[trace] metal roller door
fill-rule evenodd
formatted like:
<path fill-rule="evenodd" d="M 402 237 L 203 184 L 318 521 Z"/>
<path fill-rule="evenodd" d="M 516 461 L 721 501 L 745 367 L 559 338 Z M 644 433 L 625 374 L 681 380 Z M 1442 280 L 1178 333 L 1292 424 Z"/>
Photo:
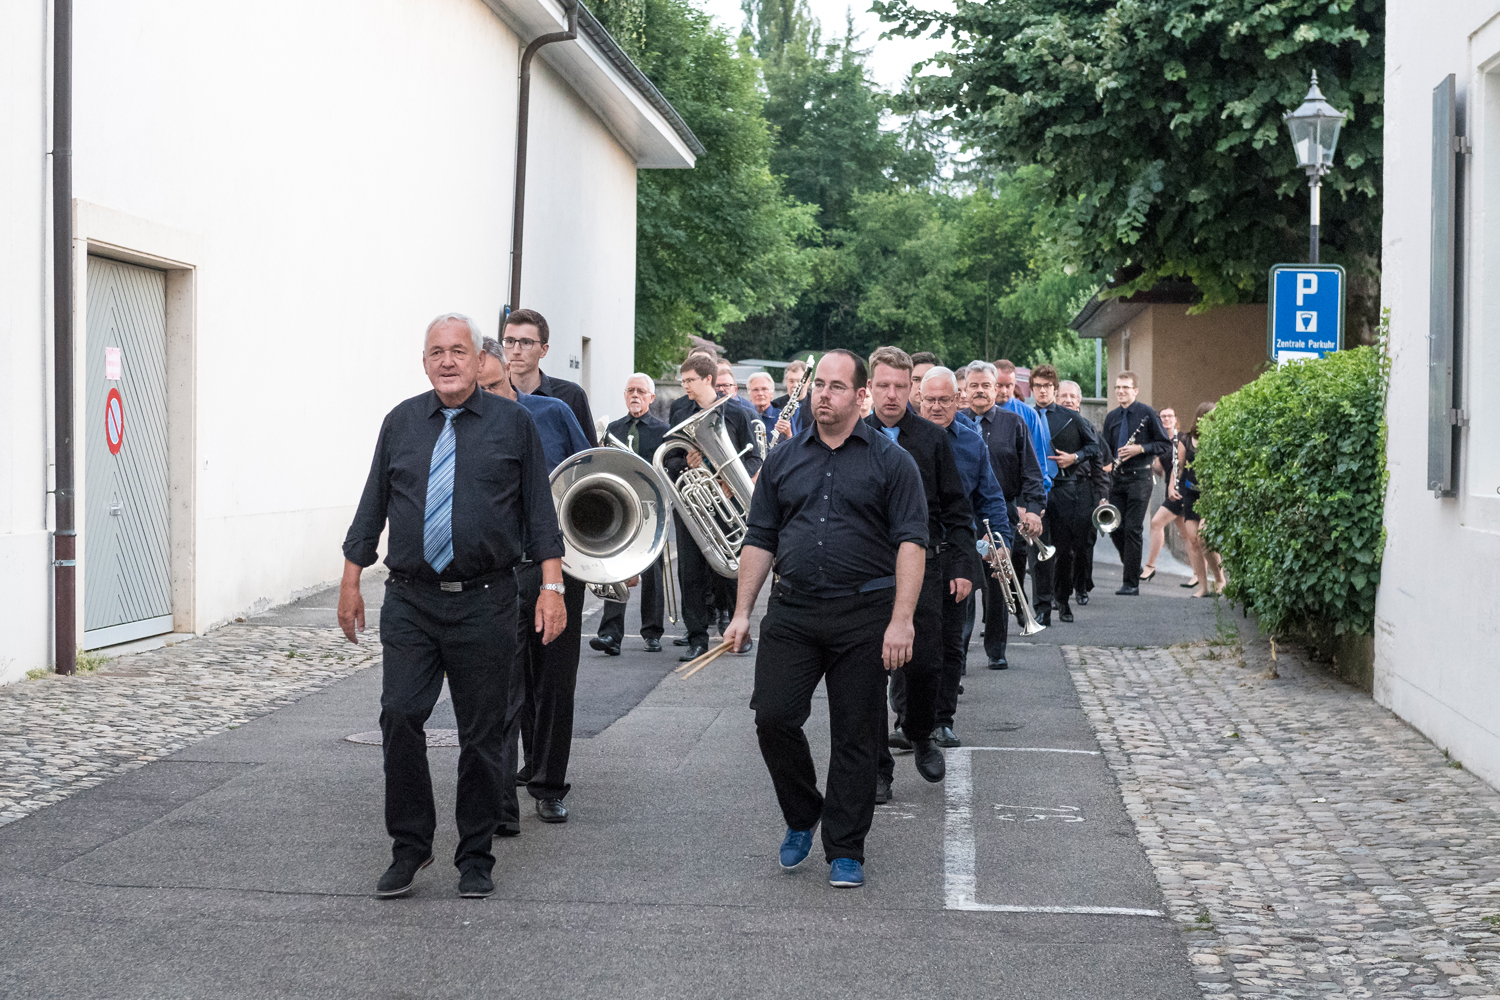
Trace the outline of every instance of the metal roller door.
<path fill-rule="evenodd" d="M 94 648 L 172 631 L 166 388 L 165 273 L 90 255 L 87 270 L 86 401 L 83 437 L 85 443 L 84 580 L 84 648 Z"/>

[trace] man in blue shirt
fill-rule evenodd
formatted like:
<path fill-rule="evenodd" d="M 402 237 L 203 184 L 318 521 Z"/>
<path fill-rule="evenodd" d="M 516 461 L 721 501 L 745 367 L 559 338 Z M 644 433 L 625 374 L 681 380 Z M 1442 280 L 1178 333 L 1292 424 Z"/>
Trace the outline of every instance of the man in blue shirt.
<path fill-rule="evenodd" d="M 921 416 L 945 430 L 949 437 L 962 483 L 968 497 L 975 523 L 976 537 L 983 538 L 984 520 L 988 519 L 990 528 L 1010 547 L 1013 539 L 1008 513 L 1008 504 L 993 468 L 986 442 L 967 417 L 960 419 L 958 390 L 953 374 L 949 369 L 933 366 L 924 375 L 921 391 Z M 966 633 L 970 631 L 977 595 L 983 592 L 984 576 L 983 564 L 972 558 L 973 589 L 965 601 L 952 607 L 945 603 L 942 628 L 943 664 L 934 715 L 937 727 L 936 739 L 958 741 L 953 729 L 960 683 L 967 656 Z"/>
<path fill-rule="evenodd" d="M 747 378 L 747 391 L 750 403 L 765 426 L 768 442 L 773 439 L 775 427 L 782 410 L 773 404 L 773 397 L 775 393 L 775 383 L 771 376 L 764 372 L 758 372 Z"/>
<path fill-rule="evenodd" d="M 543 644 L 540 634 L 527 627 L 523 616 L 517 660 L 520 669 L 512 672 L 511 698 L 515 716 L 505 735 L 502 770 L 507 777 L 498 836 L 519 834 L 519 808 L 515 785 L 525 783 L 536 802 L 536 811 L 543 822 L 562 823 L 569 815 L 562 801 L 569 788 L 565 777 L 571 748 L 575 691 L 581 643 L 581 624 L 585 584 L 564 573 L 564 601 L 568 615 L 567 628 L 554 642 Z M 572 408 L 559 398 L 515 392 L 500 344 L 492 338 L 484 338 L 479 384 L 485 391 L 514 399 L 530 413 L 539 433 L 549 474 L 567 457 L 590 448 Z M 523 615 L 540 596 L 541 580 L 533 564 L 525 561 L 515 572 Z M 516 736 L 517 727 L 525 750 L 526 767 L 517 769 Z"/>

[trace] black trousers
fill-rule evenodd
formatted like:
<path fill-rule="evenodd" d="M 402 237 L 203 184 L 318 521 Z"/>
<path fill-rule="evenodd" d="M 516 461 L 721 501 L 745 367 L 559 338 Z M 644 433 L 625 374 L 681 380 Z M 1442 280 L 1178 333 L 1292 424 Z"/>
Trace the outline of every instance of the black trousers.
<path fill-rule="evenodd" d="M 1054 598 L 1055 577 L 1057 566 L 1056 557 L 1043 561 L 1038 558 L 1039 548 L 1024 542 L 1027 564 L 1031 572 L 1033 581 L 1032 596 L 1032 608 L 1035 616 L 1039 621 L 1045 613 L 1049 614 Z M 1047 515 L 1050 511 L 1052 500 L 1049 493 L 1048 509 L 1044 511 L 1042 532 L 1038 540 L 1040 544 L 1049 545 L 1054 544 L 1050 523 Z"/>
<path fill-rule="evenodd" d="M 929 549 L 928 562 L 913 619 L 915 634 L 912 659 L 900 669 L 890 673 L 890 699 L 897 716 L 897 723 L 909 738 L 927 738 L 935 727 L 935 710 L 943 662 L 941 635 L 943 603 L 948 594 L 942 556 Z M 879 754 L 878 772 L 889 780 L 894 774 L 894 762 L 886 737 L 889 731 L 882 726 Z"/>
<path fill-rule="evenodd" d="M 641 607 L 641 636 L 646 639 L 660 639 L 664 632 L 664 588 L 660 565 L 656 563 L 641 573 L 638 588 L 631 588 L 640 595 Z M 624 635 L 626 603 L 621 602 L 605 601 L 597 636 L 620 643 Z"/>
<path fill-rule="evenodd" d="M 679 519 L 676 524 L 678 546 L 677 559 L 680 586 L 679 591 L 682 618 L 690 645 L 708 646 L 710 617 L 708 598 L 714 585 L 712 578 L 719 576 L 710 567 L 693 537 Z"/>
<path fill-rule="evenodd" d="M 479 866 L 487 871 L 495 864 L 490 842 L 501 816 L 505 791 L 514 783 L 504 764 L 504 738 L 512 713 L 508 696 L 515 657 L 517 597 L 513 575 L 507 571 L 461 592 L 443 592 L 437 586 L 393 577 L 388 579 L 380 624 L 383 664 L 380 724 L 383 736 L 386 823 L 395 859 L 424 859 L 431 854 L 436 818 L 424 728 L 447 677 L 460 739 L 455 816 L 460 838 L 454 861 L 460 868 Z"/>
<path fill-rule="evenodd" d="M 1081 479 L 1064 478 L 1054 482 L 1044 522 L 1050 534 L 1050 541 L 1056 548 L 1056 554 L 1051 562 L 1055 563 L 1055 581 L 1053 592 L 1056 600 L 1066 608 L 1078 584 L 1082 570 L 1081 564 L 1087 547 L 1092 512 L 1090 502 L 1092 495 L 1087 482 Z"/>
<path fill-rule="evenodd" d="M 534 625 L 536 605 L 540 593 L 541 565 L 528 563 L 516 571 L 519 593 L 518 664 L 521 683 L 512 685 L 520 707 L 506 741 L 512 777 L 516 769 L 516 728 L 524 750 L 528 792 L 536 799 L 563 799 L 570 788 L 565 777 L 570 756 L 585 584 L 564 574 L 567 623 L 562 634 L 545 646 Z M 515 783 L 511 779 L 506 820 L 516 818 L 509 805 L 516 802 Z"/>
<path fill-rule="evenodd" d="M 864 841 L 873 820 L 878 743 L 884 731 L 886 674 L 882 661 L 883 640 L 894 604 L 894 589 L 841 598 L 817 599 L 776 586 L 761 624 L 752 701 L 759 745 L 788 828 L 807 831 L 820 822 L 826 860 L 845 857 L 864 862 Z M 826 681 L 832 743 L 825 794 L 818 792 L 816 771 L 803 726 L 810 715 L 813 692 L 821 678 Z"/>
<path fill-rule="evenodd" d="M 1009 615 L 1004 597 L 1004 589 L 1000 580 L 991 575 L 986 568 L 984 648 L 989 659 L 993 660 L 1005 657 L 1008 634 L 1008 623 Z M 1021 539 L 1020 532 L 1016 529 L 1011 548 L 1011 560 L 1024 595 L 1029 545 Z M 1013 512 L 1011 524 L 1019 524 Z"/>
<path fill-rule="evenodd" d="M 939 680 L 935 722 L 938 727 L 953 726 L 958 702 L 958 691 L 964 671 L 968 645 L 968 634 L 972 629 L 973 618 L 977 595 L 972 593 L 962 602 L 954 602 L 949 595 L 942 606 L 941 634 L 943 650 L 943 662 Z"/>
<path fill-rule="evenodd" d="M 1128 586 L 1138 586 L 1141 568 L 1143 529 L 1154 481 L 1148 466 L 1138 471 L 1123 471 L 1115 476 L 1110 489 L 1110 500 L 1121 512 L 1121 524 L 1109 537 L 1119 553 L 1124 567 L 1124 583 Z"/>
<path fill-rule="evenodd" d="M 1094 566 L 1094 552 L 1098 539 L 1098 530 L 1093 526 L 1092 519 L 1093 506 L 1091 507 L 1085 548 L 1076 568 L 1075 589 L 1078 594 L 1089 594 L 1094 588 L 1093 570 Z"/>

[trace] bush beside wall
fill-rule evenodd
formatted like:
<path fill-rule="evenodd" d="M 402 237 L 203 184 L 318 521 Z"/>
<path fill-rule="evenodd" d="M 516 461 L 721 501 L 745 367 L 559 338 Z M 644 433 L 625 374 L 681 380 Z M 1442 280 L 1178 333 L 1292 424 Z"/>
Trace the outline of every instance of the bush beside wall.
<path fill-rule="evenodd" d="M 1263 629 L 1273 635 L 1370 635 L 1384 544 L 1383 503 L 1387 478 L 1385 404 L 1389 362 L 1382 346 L 1349 349 L 1320 360 L 1293 363 L 1269 372 L 1222 400 L 1207 421 L 1196 463 L 1204 495 L 1198 505 L 1208 546 L 1222 555 L 1228 578 L 1227 597 L 1255 611 Z"/>

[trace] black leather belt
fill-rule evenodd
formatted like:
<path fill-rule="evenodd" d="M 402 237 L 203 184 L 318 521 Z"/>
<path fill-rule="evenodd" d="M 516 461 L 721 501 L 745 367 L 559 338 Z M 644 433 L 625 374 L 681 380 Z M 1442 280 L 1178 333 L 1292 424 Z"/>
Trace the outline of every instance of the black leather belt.
<path fill-rule="evenodd" d="M 398 583 L 416 586 L 435 586 L 440 591 L 457 593 L 486 586 L 501 577 L 501 572 L 487 574 L 468 580 L 461 581 L 423 580 L 404 574 L 392 572 L 388 578 Z"/>
<path fill-rule="evenodd" d="M 896 578 L 893 574 L 885 577 L 873 579 L 856 588 L 842 589 L 837 591 L 814 594 L 799 590 L 788 584 L 783 577 L 779 584 L 784 588 L 800 595 L 817 599 L 834 599 L 871 593 L 890 588 L 895 586 Z"/>

